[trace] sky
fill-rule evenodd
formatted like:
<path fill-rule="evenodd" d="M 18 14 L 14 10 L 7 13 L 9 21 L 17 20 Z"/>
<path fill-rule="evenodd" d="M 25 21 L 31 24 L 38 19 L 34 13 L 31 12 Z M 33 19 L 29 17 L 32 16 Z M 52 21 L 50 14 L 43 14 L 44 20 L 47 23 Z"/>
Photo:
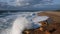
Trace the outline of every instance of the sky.
<path fill-rule="evenodd" d="M 45 9 L 46 8 L 48 9 L 49 8 L 50 9 L 53 8 L 53 9 L 60 9 L 60 0 L 0 0 L 0 2 L 4 2 L 7 3 L 7 5 L 9 5 L 9 6 L 18 7 L 19 9 L 25 9 L 25 10 L 28 10 L 28 9 L 42 9 L 42 8 Z M 56 6 L 58 6 L 56 7 Z M 52 7 L 50 8 L 50 7 Z M 48 7 L 48 8 L 47 7 Z"/>

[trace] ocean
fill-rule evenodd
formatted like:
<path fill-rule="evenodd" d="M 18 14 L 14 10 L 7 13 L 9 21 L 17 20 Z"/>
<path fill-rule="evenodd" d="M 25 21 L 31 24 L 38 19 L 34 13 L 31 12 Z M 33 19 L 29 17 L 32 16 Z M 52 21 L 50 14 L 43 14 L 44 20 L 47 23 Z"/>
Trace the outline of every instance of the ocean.
<path fill-rule="evenodd" d="M 3 29 L 9 28 L 12 27 L 13 21 L 17 18 L 15 17 L 23 16 L 21 17 L 25 17 L 31 22 L 32 22 L 31 19 L 33 19 L 36 15 L 37 17 L 37 13 L 42 11 L 36 11 L 38 12 L 32 11 L 0 11 L 0 30 Z M 35 28 L 38 26 L 34 27 Z"/>

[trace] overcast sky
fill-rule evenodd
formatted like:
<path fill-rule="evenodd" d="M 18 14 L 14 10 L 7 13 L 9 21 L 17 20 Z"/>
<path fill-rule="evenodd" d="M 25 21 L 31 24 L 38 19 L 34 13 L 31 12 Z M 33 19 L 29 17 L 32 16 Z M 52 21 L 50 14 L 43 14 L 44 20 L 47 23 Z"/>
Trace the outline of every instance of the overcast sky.
<path fill-rule="evenodd" d="M 46 7 L 45 8 L 48 6 L 48 7 L 51 6 L 55 6 L 53 5 L 58 6 L 56 5 L 60 6 L 60 0 L 0 0 L 0 2 L 4 2 L 8 3 L 8 5 L 16 7 L 19 7 L 29 9 L 33 9 L 31 8 L 35 9 L 39 8 L 38 9 Z M 57 7 L 56 6 L 56 8 L 57 8 Z"/>

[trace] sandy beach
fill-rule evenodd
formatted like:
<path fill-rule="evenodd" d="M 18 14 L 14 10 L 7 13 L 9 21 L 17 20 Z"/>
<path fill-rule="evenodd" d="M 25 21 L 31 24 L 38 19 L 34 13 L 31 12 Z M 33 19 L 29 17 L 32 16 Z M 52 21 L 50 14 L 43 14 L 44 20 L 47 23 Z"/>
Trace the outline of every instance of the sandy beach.
<path fill-rule="evenodd" d="M 60 12 L 42 12 L 37 14 L 40 16 L 49 16 L 52 20 L 52 21 L 49 25 L 48 24 L 46 28 L 45 26 L 39 28 L 32 31 L 33 30 L 29 30 L 30 33 L 28 34 L 60 34 Z M 41 29 L 43 30 L 40 30 Z"/>

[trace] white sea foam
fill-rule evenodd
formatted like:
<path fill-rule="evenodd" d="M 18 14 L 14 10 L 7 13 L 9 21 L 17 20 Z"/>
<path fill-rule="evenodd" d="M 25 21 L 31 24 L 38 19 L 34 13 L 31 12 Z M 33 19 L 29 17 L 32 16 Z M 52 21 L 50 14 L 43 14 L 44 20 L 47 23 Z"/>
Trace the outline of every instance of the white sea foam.
<path fill-rule="evenodd" d="M 41 26 L 42 25 L 37 22 L 42 21 L 43 21 L 49 18 L 46 16 L 37 16 L 37 12 L 30 12 L 32 13 L 29 12 L 25 13 L 27 12 L 23 13 L 18 14 L 20 13 L 18 13 L 14 15 L 11 16 L 11 15 L 7 17 L 7 18 L 14 19 L 12 23 L 12 27 L 10 28 L 3 29 L 1 32 L 1 34 L 22 34 L 23 30 L 26 29 L 33 29 L 34 28 L 35 29 Z M 12 18 L 10 18 L 10 17 L 11 17 Z M 14 18 L 15 17 L 17 18 Z M 10 19 L 8 19 L 8 20 L 9 20 Z M 31 20 L 32 20 L 32 21 L 31 22 Z"/>

